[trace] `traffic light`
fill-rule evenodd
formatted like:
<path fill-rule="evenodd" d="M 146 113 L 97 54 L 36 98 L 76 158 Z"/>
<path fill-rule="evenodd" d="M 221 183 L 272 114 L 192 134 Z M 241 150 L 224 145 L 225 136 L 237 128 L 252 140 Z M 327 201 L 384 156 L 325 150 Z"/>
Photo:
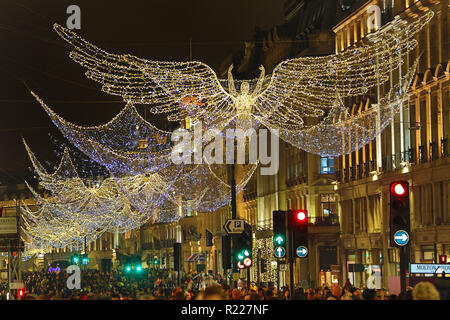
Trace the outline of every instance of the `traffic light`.
<path fill-rule="evenodd" d="M 274 253 L 277 258 L 281 258 L 285 256 L 286 250 L 286 211 L 273 211 L 273 235 Z"/>
<path fill-rule="evenodd" d="M 80 261 L 80 256 L 77 254 L 73 254 L 71 257 L 71 263 L 77 265 Z"/>
<path fill-rule="evenodd" d="M 157 257 L 155 257 L 153 261 L 154 266 L 155 265 L 158 265 L 159 263 L 159 261 Z"/>
<path fill-rule="evenodd" d="M 390 242 L 391 246 L 401 247 L 405 245 L 409 242 L 410 224 L 409 188 L 409 183 L 406 181 L 391 182 L 389 192 L 390 190 Z"/>
<path fill-rule="evenodd" d="M 18 290 L 18 295 L 19 299 L 22 299 L 24 295 L 24 288 L 23 290 L 22 288 Z"/>
<path fill-rule="evenodd" d="M 144 270 L 142 266 L 140 257 L 134 257 L 127 259 L 125 262 L 124 269 L 123 269 L 125 274 L 128 275 L 135 275 L 137 276 L 142 274 Z"/>
<path fill-rule="evenodd" d="M 296 251 L 301 247 L 307 248 L 304 251 L 306 255 L 308 248 L 308 214 L 307 210 L 302 209 L 300 210 L 289 210 L 288 215 L 289 213 L 289 228 L 291 229 L 293 237 L 292 242 L 291 250 L 293 257 L 299 256 Z"/>
<path fill-rule="evenodd" d="M 439 263 L 441 264 L 445 264 L 447 263 L 447 259 L 446 255 L 440 255 L 439 258 Z"/>
<path fill-rule="evenodd" d="M 222 236 L 222 262 L 225 270 L 228 269 L 230 269 L 231 265 L 231 237 L 229 236 Z"/>
<path fill-rule="evenodd" d="M 83 265 L 88 265 L 89 259 L 88 260 L 88 256 L 87 254 L 83 254 L 81 260 Z"/>
<path fill-rule="evenodd" d="M 244 231 L 240 234 L 233 237 L 233 250 L 235 253 L 235 260 L 239 269 L 242 264 L 245 267 L 250 267 L 252 264 L 252 237 L 251 226 L 244 222 Z"/>
<path fill-rule="evenodd" d="M 173 247 L 174 251 L 174 270 L 176 271 L 180 271 L 181 269 L 181 243 L 174 243 Z"/>
<path fill-rule="evenodd" d="M 213 234 L 208 230 L 206 230 L 206 246 L 209 247 L 213 246 Z"/>

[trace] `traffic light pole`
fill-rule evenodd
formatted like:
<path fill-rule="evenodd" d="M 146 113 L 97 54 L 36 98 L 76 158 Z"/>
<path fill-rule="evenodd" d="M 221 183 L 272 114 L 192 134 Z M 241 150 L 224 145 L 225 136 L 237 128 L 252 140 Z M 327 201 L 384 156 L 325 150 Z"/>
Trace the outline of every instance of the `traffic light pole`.
<path fill-rule="evenodd" d="M 408 270 L 409 266 L 409 247 L 407 246 L 403 246 L 399 248 L 400 264 L 400 278 L 401 292 L 406 292 L 406 270 Z"/>
<path fill-rule="evenodd" d="M 236 201 L 236 191 L 235 170 L 235 164 L 233 163 L 229 165 L 230 182 L 231 192 L 231 219 L 236 219 L 237 214 Z M 233 246 L 233 240 L 236 238 L 232 235 L 231 234 L 230 239 L 231 267 L 231 271 L 232 275 L 235 268 L 235 262 Z M 234 284 L 234 280 L 232 280 L 233 282 Z"/>
<path fill-rule="evenodd" d="M 288 235 L 289 233 L 288 239 L 288 243 L 289 271 L 290 280 L 289 291 L 289 296 L 291 300 L 293 299 L 294 287 L 294 267 L 293 263 L 294 261 L 293 242 L 293 232 L 289 227 Z"/>

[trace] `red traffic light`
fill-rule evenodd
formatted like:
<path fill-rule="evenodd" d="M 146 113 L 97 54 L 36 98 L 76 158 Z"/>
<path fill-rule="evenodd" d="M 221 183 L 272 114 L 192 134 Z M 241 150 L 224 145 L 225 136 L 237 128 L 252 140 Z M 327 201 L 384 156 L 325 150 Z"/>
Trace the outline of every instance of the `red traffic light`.
<path fill-rule="evenodd" d="M 21 289 L 18 291 L 19 297 L 23 297 L 24 292 L 23 289 Z"/>
<path fill-rule="evenodd" d="M 391 193 L 397 196 L 404 196 L 407 192 L 409 187 L 402 182 L 395 182 L 391 184 Z"/>
<path fill-rule="evenodd" d="M 439 260 L 441 264 L 445 264 L 447 263 L 447 259 L 446 255 L 440 255 L 439 258 Z"/>
<path fill-rule="evenodd" d="M 306 221 L 307 217 L 307 212 L 304 210 L 300 210 L 296 212 L 295 213 L 295 217 L 297 221 L 302 222 Z"/>

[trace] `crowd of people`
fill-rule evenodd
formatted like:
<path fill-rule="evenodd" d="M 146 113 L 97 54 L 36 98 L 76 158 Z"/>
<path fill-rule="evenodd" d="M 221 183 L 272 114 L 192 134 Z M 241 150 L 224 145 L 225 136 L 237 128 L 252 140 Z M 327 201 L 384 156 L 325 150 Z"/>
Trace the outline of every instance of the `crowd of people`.
<path fill-rule="evenodd" d="M 94 270 L 82 271 L 81 278 L 81 289 L 69 289 L 67 285 L 68 274 L 64 272 L 52 272 L 44 271 L 23 273 L 22 277 L 25 285 L 24 295 L 19 298 L 27 300 L 440 300 L 440 293 L 431 282 L 420 282 L 414 287 L 408 287 L 406 291 L 398 295 L 390 294 L 384 289 L 377 290 L 355 288 L 348 279 L 343 287 L 336 285 L 317 288 L 295 288 L 292 297 L 287 286 L 278 290 L 274 287 L 258 286 L 253 283 L 248 287 L 241 279 L 230 286 L 226 284 L 225 279 L 219 275 L 205 274 L 189 274 L 183 275 L 179 287 L 174 276 L 166 271 L 150 270 L 144 277 L 130 278 L 120 272 L 102 272 Z M 3 281 L 0 284 L 0 300 L 7 300 L 7 282 Z"/>

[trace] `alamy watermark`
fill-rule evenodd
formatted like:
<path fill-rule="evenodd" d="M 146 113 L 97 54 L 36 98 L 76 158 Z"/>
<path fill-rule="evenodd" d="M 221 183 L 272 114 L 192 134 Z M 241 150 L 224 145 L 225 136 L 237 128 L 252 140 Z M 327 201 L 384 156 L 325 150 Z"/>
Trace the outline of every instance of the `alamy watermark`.
<path fill-rule="evenodd" d="M 67 28 L 71 30 L 76 29 L 81 29 L 81 10 L 79 6 L 77 5 L 71 5 L 67 7 L 66 12 L 66 13 L 71 15 L 67 18 L 66 23 Z"/>
<path fill-rule="evenodd" d="M 227 129 L 225 135 L 218 130 L 210 129 L 203 132 L 202 123 L 199 122 L 195 124 L 193 132 L 185 129 L 177 129 L 172 135 L 171 139 L 175 144 L 172 150 L 171 159 L 174 164 L 201 164 L 205 163 L 210 164 L 257 164 L 258 160 L 261 165 L 261 175 L 273 175 L 278 173 L 279 167 L 279 131 L 274 129 L 269 130 L 264 128 L 258 130 L 258 135 L 255 129 L 251 128 L 246 130 L 240 129 Z M 248 144 L 248 162 L 246 162 L 247 146 Z M 270 145 L 268 138 L 270 130 Z M 203 150 L 203 144 L 207 145 Z M 225 141 L 225 151 L 224 148 L 224 139 Z"/>
<path fill-rule="evenodd" d="M 71 290 L 76 289 L 81 289 L 81 272 L 79 266 L 75 265 L 71 265 L 67 268 L 66 272 L 71 275 L 68 277 L 66 282 L 67 288 Z"/>

